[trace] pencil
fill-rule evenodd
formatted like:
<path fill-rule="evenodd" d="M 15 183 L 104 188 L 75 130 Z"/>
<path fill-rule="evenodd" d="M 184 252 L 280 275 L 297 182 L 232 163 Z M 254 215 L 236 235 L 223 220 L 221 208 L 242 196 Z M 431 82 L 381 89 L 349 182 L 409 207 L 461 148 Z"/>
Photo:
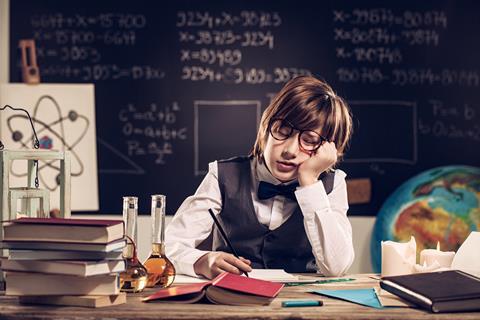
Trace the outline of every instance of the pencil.
<path fill-rule="evenodd" d="M 240 259 L 239 255 L 238 254 L 234 248 L 226 234 L 221 225 L 217 219 L 212 209 L 210 209 L 208 210 L 215 224 L 218 228 L 223 238 L 226 242 L 229 248 L 232 252 L 235 257 L 239 259 Z M 249 277 L 247 272 L 245 270 L 244 273 L 247 277 Z"/>

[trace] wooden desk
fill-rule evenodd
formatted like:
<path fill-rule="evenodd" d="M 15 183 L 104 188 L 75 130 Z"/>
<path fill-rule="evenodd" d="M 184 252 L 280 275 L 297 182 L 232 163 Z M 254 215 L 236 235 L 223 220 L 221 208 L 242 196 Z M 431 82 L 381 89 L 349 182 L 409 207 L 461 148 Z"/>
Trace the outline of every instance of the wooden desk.
<path fill-rule="evenodd" d="M 127 303 L 122 305 L 95 309 L 74 307 L 32 306 L 19 305 L 15 297 L 0 296 L 0 319 L 118 319 L 180 319 L 184 320 L 213 319 L 400 319 L 405 320 L 410 319 L 414 320 L 431 319 L 480 319 L 480 312 L 470 313 L 431 314 L 422 310 L 410 308 L 391 308 L 379 310 L 308 293 L 306 291 L 317 289 L 331 289 L 364 288 L 378 287 L 378 281 L 372 279 L 365 275 L 352 276 L 358 280 L 351 282 L 291 287 L 284 288 L 277 298 L 269 306 L 249 307 L 241 307 L 206 304 L 178 304 L 144 303 L 140 301 L 141 297 L 148 295 L 152 290 L 138 294 L 132 294 L 128 296 Z M 302 298 L 313 299 L 317 298 L 324 301 L 324 306 L 320 307 L 288 308 L 282 308 L 280 305 L 283 300 Z"/>

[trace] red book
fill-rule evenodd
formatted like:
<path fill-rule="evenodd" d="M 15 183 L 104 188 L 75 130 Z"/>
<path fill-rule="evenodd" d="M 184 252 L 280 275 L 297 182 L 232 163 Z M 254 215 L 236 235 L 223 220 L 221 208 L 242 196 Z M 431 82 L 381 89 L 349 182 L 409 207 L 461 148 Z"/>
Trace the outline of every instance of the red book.
<path fill-rule="evenodd" d="M 108 243 L 123 238 L 124 234 L 124 225 L 122 220 L 75 219 L 45 218 L 19 218 L 8 222 L 3 226 L 4 234 L 4 241 L 39 241 L 62 242 L 89 243 Z"/>
<path fill-rule="evenodd" d="M 280 283 L 276 283 L 268 281 L 250 278 L 225 272 L 210 281 L 186 285 L 177 286 L 160 290 L 153 294 L 143 299 L 144 302 L 156 301 L 172 303 L 172 302 L 181 303 L 193 303 L 205 299 L 210 302 L 218 304 L 237 305 L 268 305 L 278 294 L 284 285 Z"/>

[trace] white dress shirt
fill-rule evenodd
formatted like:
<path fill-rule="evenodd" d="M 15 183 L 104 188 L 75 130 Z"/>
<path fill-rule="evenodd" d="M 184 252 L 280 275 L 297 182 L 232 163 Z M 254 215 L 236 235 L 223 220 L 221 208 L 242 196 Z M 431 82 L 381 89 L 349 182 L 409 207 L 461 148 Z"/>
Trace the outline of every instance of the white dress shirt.
<path fill-rule="evenodd" d="M 255 212 L 259 222 L 272 230 L 276 229 L 292 215 L 298 202 L 304 217 L 304 224 L 306 235 L 310 242 L 315 259 L 318 272 L 326 276 L 336 276 L 344 274 L 353 263 L 354 255 L 351 226 L 347 216 L 348 204 L 345 178 L 346 174 L 340 170 L 335 171 L 333 190 L 328 196 L 321 181 L 305 187 L 297 187 L 295 194 L 297 202 L 291 200 L 283 196 L 277 196 L 264 200 L 259 200 L 257 196 L 257 189 L 260 180 L 274 184 L 282 183 L 272 175 L 264 164 L 260 164 L 254 157 L 251 161 L 251 168 L 252 182 L 251 191 Z M 168 226 L 166 232 L 166 255 L 173 263 L 178 274 L 197 276 L 194 271 L 193 266 L 198 259 L 208 252 L 195 248 L 210 235 L 214 223 L 208 212 L 210 208 L 221 214 L 222 200 L 218 180 L 218 166 L 216 161 L 209 164 L 209 170 L 202 182 L 193 196 L 186 198 Z"/>

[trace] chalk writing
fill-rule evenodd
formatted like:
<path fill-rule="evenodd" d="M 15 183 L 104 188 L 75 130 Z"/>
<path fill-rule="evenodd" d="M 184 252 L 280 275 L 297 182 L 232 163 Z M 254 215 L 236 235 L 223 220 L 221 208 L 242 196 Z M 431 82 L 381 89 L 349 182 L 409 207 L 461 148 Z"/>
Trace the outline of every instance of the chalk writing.
<path fill-rule="evenodd" d="M 147 21 L 145 15 L 141 14 L 115 13 L 101 13 L 97 15 L 87 15 L 77 14 L 67 15 L 59 12 L 55 13 L 36 15 L 32 15 L 30 22 L 33 28 L 38 29 L 52 29 L 75 28 L 88 28 L 92 27 L 107 28 L 132 29 L 139 29 L 143 28 L 147 25 Z"/>
<path fill-rule="evenodd" d="M 396 13 L 390 8 L 356 8 L 350 11 L 337 9 L 333 10 L 333 21 L 337 23 L 345 23 L 353 25 L 380 25 L 393 26 L 395 25 L 407 28 L 426 27 L 430 27 L 447 28 L 448 20 L 446 13 L 441 10 L 416 11 L 406 10 L 400 13 Z"/>
<path fill-rule="evenodd" d="M 156 103 L 152 103 L 148 106 L 142 107 L 138 107 L 133 104 L 128 104 L 126 108 L 119 109 L 118 118 L 122 125 L 122 134 L 125 138 L 125 143 L 128 155 L 132 157 L 148 156 L 149 155 L 154 157 L 154 163 L 160 165 L 166 164 L 166 156 L 174 154 L 175 145 L 175 141 L 184 141 L 188 139 L 188 132 L 187 127 L 177 123 L 178 116 L 177 115 L 180 110 L 179 104 L 175 102 L 164 107 L 159 107 Z"/>
<path fill-rule="evenodd" d="M 165 78 L 165 72 L 161 69 L 146 65 L 136 65 L 125 67 L 119 66 L 115 64 L 95 64 L 93 65 L 89 65 L 77 67 L 72 67 L 68 65 L 50 65 L 42 69 L 42 74 L 46 76 L 59 76 L 67 79 L 78 79 L 84 81 L 101 81 L 122 79 L 139 80 L 157 80 Z"/>
<path fill-rule="evenodd" d="M 443 139 L 447 138 L 452 139 L 470 139 L 474 141 L 480 141 L 480 125 L 477 119 L 477 110 L 479 110 L 479 106 L 466 103 L 462 105 L 447 105 L 444 101 L 437 99 L 430 99 L 428 103 L 431 109 L 432 117 L 428 118 L 419 119 L 418 128 L 421 134 Z"/>
<path fill-rule="evenodd" d="M 398 12 L 388 8 L 356 8 L 351 10 L 334 9 L 332 17 L 334 25 L 333 30 L 333 41 L 338 44 L 335 48 L 335 54 L 340 63 L 337 69 L 337 77 L 340 82 L 349 83 L 374 84 L 380 85 L 391 84 L 395 86 L 418 85 L 439 85 L 443 86 L 456 85 L 462 85 L 466 82 L 475 85 L 475 80 L 468 75 L 462 70 L 433 70 L 426 68 L 392 69 L 392 65 L 401 65 L 417 52 L 410 51 L 409 47 L 438 47 L 441 43 L 442 34 L 448 29 L 448 16 L 443 10 L 434 10 L 416 11 L 406 10 Z M 356 63 L 356 67 L 352 69 L 350 62 Z M 475 69 L 466 71 L 476 73 Z M 456 75 L 462 73 L 461 77 Z"/>
<path fill-rule="evenodd" d="M 177 14 L 176 27 L 206 27 L 210 28 L 219 27 L 230 27 L 234 26 L 247 27 L 257 27 L 261 28 L 268 27 L 277 27 L 281 25 L 282 20 L 278 12 L 268 12 L 246 11 L 245 10 L 237 14 L 229 12 L 223 12 L 218 15 L 214 15 L 209 12 L 191 11 L 178 11 Z"/>
<path fill-rule="evenodd" d="M 182 71 L 181 79 L 197 82 L 197 81 L 220 82 L 236 84 L 246 83 L 249 84 L 277 83 L 284 83 L 297 76 L 302 75 L 312 75 L 311 71 L 304 69 L 277 67 L 272 70 L 268 70 L 261 68 L 227 68 L 223 70 L 215 69 L 210 67 L 194 66 L 183 66 Z"/>
<path fill-rule="evenodd" d="M 340 82 L 348 83 L 367 84 L 376 84 L 380 85 L 386 83 L 396 86 L 415 86 L 419 85 L 428 86 L 453 86 L 476 87 L 480 86 L 480 70 L 459 70 L 446 68 L 438 70 L 430 68 L 417 68 L 384 70 L 379 68 L 360 67 L 362 68 L 338 68 L 336 72 Z"/>

